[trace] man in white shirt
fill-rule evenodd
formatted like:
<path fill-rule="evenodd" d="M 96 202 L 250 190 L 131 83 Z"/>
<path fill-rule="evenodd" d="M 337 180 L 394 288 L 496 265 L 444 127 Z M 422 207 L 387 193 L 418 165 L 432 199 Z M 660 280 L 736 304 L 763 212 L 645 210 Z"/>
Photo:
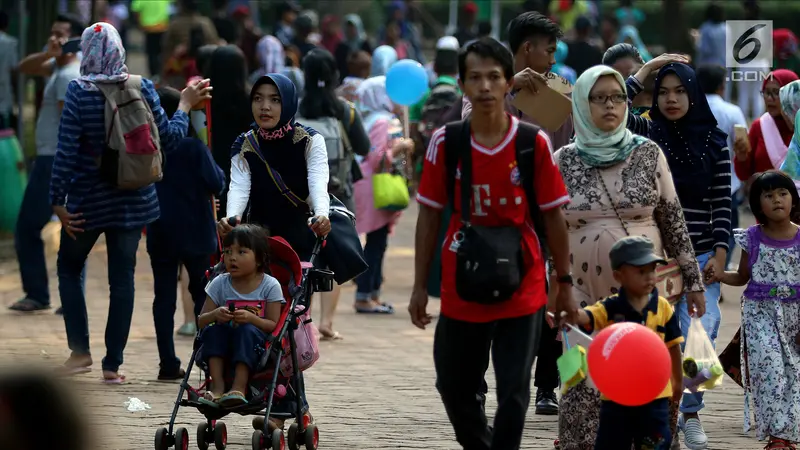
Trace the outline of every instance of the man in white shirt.
<path fill-rule="evenodd" d="M 701 65 L 696 72 L 699 83 L 705 94 L 712 112 L 718 123 L 718 128 L 728 134 L 728 148 L 733 152 L 734 146 L 737 144 L 735 130 L 736 125 L 747 127 L 747 121 L 740 107 L 724 100 L 723 95 L 725 91 L 727 72 L 724 67 L 716 65 Z M 732 158 L 731 163 L 731 229 L 738 228 L 739 224 L 738 206 L 742 203 L 744 195 L 743 182 L 736 177 Z M 733 252 L 729 250 L 727 263 L 730 264 L 730 259 Z M 730 249 L 733 249 L 733 240 L 731 235 Z M 747 145 L 746 142 L 739 142 L 738 145 Z"/>

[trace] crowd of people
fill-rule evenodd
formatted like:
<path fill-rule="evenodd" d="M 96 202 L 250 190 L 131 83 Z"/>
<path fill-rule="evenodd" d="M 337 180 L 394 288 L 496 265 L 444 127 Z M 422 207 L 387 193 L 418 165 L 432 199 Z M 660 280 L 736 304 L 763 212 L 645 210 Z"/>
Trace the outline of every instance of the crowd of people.
<path fill-rule="evenodd" d="M 388 96 L 386 74 L 399 59 L 425 60 L 420 32 L 404 1 L 392 2 L 378 34 L 369 37 L 359 15 L 319 17 L 289 1 L 279 4 L 272 34 L 263 33 L 249 8 L 216 1 L 212 17 L 201 15 L 194 0 L 163 1 L 110 2 L 101 12 L 103 20 L 87 27 L 77 15 L 59 14 L 43 51 L 12 61 L 9 70 L 46 79 L 36 126 L 36 156 L 14 236 L 25 296 L 9 307 L 22 314 L 51 309 L 41 230 L 55 213 L 63 226 L 57 264 L 58 289 L 71 357 L 58 369 L 65 376 L 89 372 L 92 366 L 85 291 L 86 259 L 102 233 L 107 243 L 110 305 L 102 370 L 107 385 L 127 382 L 120 369 L 131 323 L 137 250 L 144 230 L 154 278 L 153 314 L 162 381 L 185 377 L 173 337 L 180 279 L 185 320 L 177 333 L 192 336 L 212 323 L 237 322 L 234 333 L 208 333 L 211 378 L 222 378 L 224 356 L 233 358 L 237 376 L 230 390 L 214 382 L 203 401 L 224 408 L 247 402 L 247 378 L 255 365 L 250 349 L 275 327 L 282 294 L 268 273 L 267 235 L 283 237 L 303 260 L 308 260 L 318 236 L 333 236 L 332 210 L 349 211 L 365 244 L 358 250 L 368 269 L 355 276 L 354 310 L 363 314 L 394 314 L 396 309 L 382 298 L 383 262 L 390 237 L 403 211 L 376 207 L 374 176 L 399 167 L 418 203 L 414 279 L 408 311 L 415 326 L 423 329 L 435 321 L 426 311 L 429 295 L 442 298 L 433 344 L 436 384 L 458 442 L 465 448 L 520 448 L 533 377 L 535 414 L 559 415 L 559 449 L 679 448 L 679 436 L 690 450 L 711 446 L 702 423 L 703 393 L 683 393 L 683 378 L 675 376 L 655 401 L 633 409 L 607 399 L 585 381 L 558 395 L 559 325 L 576 324 L 589 334 L 618 322 L 637 322 L 657 331 L 678 363 L 692 318 L 700 318 L 710 342 L 719 345 L 721 285 L 747 286 L 743 299 L 741 366 L 745 375 L 745 425 L 772 450 L 796 448 L 800 418 L 800 264 L 799 216 L 800 136 L 795 124 L 800 102 L 800 80 L 791 67 L 799 42 L 790 30 L 775 30 L 775 65 L 766 63 L 761 86 L 736 82 L 739 106 L 730 102 L 732 84 L 718 48 L 722 9 L 712 4 L 697 34 L 697 56 L 651 53 L 636 30 L 645 17 L 629 0 L 610 15 L 599 18 L 592 1 L 550 2 L 550 10 L 524 12 L 509 22 L 505 44 L 491 38 L 489 24 L 477 21 L 477 6 L 468 2 L 455 35 L 438 38 L 429 71 L 430 90 L 406 112 Z M 124 137 L 129 149 L 153 144 L 167 157 L 157 181 L 128 190 L 112 182 L 97 161 L 109 153 L 108 87 L 118 85 L 134 90 L 150 112 L 149 137 Z M 513 104 L 522 89 L 535 96 L 546 88 L 548 71 L 571 81 L 572 114 L 556 129 L 544 129 Z M 144 34 L 150 79 L 130 73 L 125 63 L 130 13 Z M 320 296 L 320 338 L 337 342 L 345 336 L 333 327 L 342 283 Z M 268 301 L 263 317 L 228 312 L 224 301 L 233 297 Z M 484 412 L 490 354 L 497 378 L 498 409 L 490 426 Z M 672 275 L 683 291 L 671 296 L 654 288 L 666 262 L 677 267 Z M 224 253 L 229 273 L 205 285 L 210 256 Z M 738 226 L 740 204 L 750 208 L 759 224 L 742 231 Z M 0 46 L 5 45 L 8 17 L 0 12 Z M 746 1 L 749 17 L 759 17 L 756 3 Z M 325 268 L 334 263 L 323 254 L 314 263 Z M 486 256 L 491 247 L 505 264 Z M 736 247 L 741 251 L 740 261 L 730 261 Z M 79 51 L 65 49 L 78 39 Z"/>

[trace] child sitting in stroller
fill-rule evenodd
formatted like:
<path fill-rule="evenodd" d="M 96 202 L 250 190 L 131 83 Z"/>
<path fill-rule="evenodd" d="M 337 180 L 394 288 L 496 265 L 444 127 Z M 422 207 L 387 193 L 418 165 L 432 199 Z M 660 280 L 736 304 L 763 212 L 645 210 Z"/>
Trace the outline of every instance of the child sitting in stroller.
<path fill-rule="evenodd" d="M 200 402 L 213 406 L 231 408 L 247 403 L 245 396 L 250 375 L 256 368 L 259 358 L 265 349 L 268 334 L 274 330 L 279 319 L 284 301 L 282 289 L 278 281 L 269 274 L 269 256 L 268 231 L 256 225 L 244 224 L 236 227 L 225 236 L 223 243 L 223 258 L 227 272 L 216 277 L 206 287 L 207 297 L 198 321 L 198 326 L 202 329 L 203 357 L 207 364 L 211 379 L 210 389 Z M 234 375 L 231 389 L 225 394 L 225 378 L 226 362 L 233 371 Z"/>

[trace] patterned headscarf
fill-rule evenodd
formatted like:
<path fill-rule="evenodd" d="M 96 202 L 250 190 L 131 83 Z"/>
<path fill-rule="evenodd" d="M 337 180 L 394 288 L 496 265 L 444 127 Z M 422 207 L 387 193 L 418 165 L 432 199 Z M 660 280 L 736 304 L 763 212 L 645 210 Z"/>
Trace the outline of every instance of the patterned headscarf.
<path fill-rule="evenodd" d="M 798 110 L 800 110 L 800 81 L 793 81 L 780 88 L 780 98 L 781 108 L 786 116 L 793 120 L 797 114 Z"/>
<path fill-rule="evenodd" d="M 259 40 L 256 46 L 256 52 L 257 58 L 261 66 L 257 71 L 259 77 L 270 73 L 282 73 L 285 66 L 285 54 L 283 44 L 275 37 L 271 35 L 266 35 Z"/>
<path fill-rule="evenodd" d="M 125 81 L 128 77 L 128 70 L 125 64 L 126 53 L 118 31 L 111 25 L 107 23 L 97 23 L 85 29 L 81 38 L 81 49 L 83 56 L 80 67 L 81 76 L 78 81 L 85 88 L 91 88 L 94 83 L 116 83 Z"/>

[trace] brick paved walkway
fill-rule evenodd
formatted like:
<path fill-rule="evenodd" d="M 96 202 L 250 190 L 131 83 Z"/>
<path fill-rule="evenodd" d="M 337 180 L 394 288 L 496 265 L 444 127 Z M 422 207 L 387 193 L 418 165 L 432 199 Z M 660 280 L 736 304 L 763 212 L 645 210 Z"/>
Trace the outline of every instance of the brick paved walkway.
<path fill-rule="evenodd" d="M 455 449 L 452 432 L 435 390 L 431 351 L 433 330 L 419 331 L 411 325 L 405 310 L 412 281 L 413 235 L 416 208 L 412 207 L 404 216 L 390 244 L 386 267 L 385 298 L 397 306 L 398 313 L 393 316 L 358 316 L 352 310 L 353 287 L 347 286 L 343 293 L 336 324 L 345 340 L 322 343 L 322 359 L 307 375 L 308 395 L 313 412 L 320 426 L 322 449 Z M 136 309 L 123 369 L 131 383 L 123 386 L 104 386 L 99 381 L 100 360 L 104 354 L 103 337 L 108 304 L 105 248 L 101 241 L 90 256 L 87 288 L 95 366 L 95 372 L 75 378 L 74 386 L 86 405 L 103 449 L 151 449 L 155 429 L 166 423 L 177 391 L 177 385 L 156 382 L 157 358 L 150 306 L 152 299 L 152 276 L 143 240 L 140 250 L 136 275 Z M 28 317 L 13 315 L 4 307 L 20 297 L 19 279 L 15 262 L 0 263 L 0 353 L 3 363 L 55 366 L 68 356 L 62 319 L 49 313 Z M 742 434 L 742 392 L 727 379 L 722 388 L 706 395 L 708 407 L 703 416 L 713 449 L 742 450 L 762 448 L 756 440 Z M 525 449 L 550 449 L 557 430 L 557 418 L 536 416 L 530 412 L 523 443 Z M 736 329 L 739 318 L 738 293 L 727 289 L 720 343 L 726 344 Z M 226 420 L 232 449 L 250 448 L 250 420 L 239 416 Z M 194 449 L 194 428 L 202 417 L 187 408 L 179 416 L 180 425 L 188 427 Z M 123 404 L 130 397 L 136 397 L 151 405 L 152 409 L 143 413 L 128 413 Z M 191 352 L 191 340 L 176 337 L 179 354 L 186 360 Z M 58 304 L 52 256 L 50 290 Z M 489 412 L 494 410 L 494 398 L 490 397 Z M 493 385 L 491 372 L 486 378 Z M 175 319 L 180 324 L 180 309 Z M 438 308 L 438 301 L 432 300 L 434 308 Z"/>

